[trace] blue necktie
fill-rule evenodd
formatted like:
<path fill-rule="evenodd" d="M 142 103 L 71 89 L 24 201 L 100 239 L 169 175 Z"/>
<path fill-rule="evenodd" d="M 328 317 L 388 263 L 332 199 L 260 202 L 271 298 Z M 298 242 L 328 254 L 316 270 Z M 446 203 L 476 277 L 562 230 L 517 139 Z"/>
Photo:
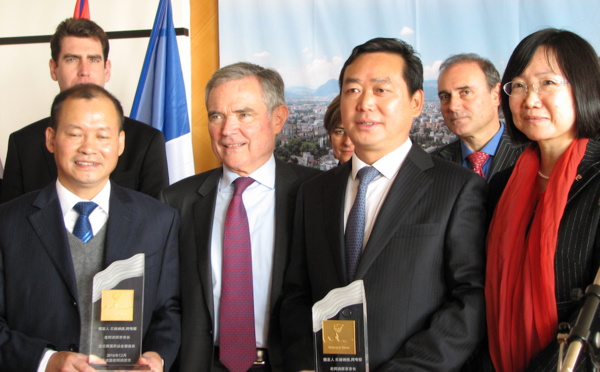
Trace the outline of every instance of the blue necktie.
<path fill-rule="evenodd" d="M 89 220 L 89 216 L 92 212 L 97 206 L 97 204 L 93 202 L 78 202 L 73 208 L 79 215 L 76 221 L 75 225 L 73 229 L 73 235 L 74 235 L 85 243 L 91 240 L 93 236 L 93 231 Z"/>
<path fill-rule="evenodd" d="M 359 178 L 360 182 L 355 200 L 348 217 L 345 234 L 345 247 L 347 268 L 347 272 L 349 281 L 353 280 L 363 246 L 366 216 L 366 194 L 369 184 L 376 176 L 380 174 L 375 168 L 368 166 L 360 169 L 357 174 L 357 178 Z"/>

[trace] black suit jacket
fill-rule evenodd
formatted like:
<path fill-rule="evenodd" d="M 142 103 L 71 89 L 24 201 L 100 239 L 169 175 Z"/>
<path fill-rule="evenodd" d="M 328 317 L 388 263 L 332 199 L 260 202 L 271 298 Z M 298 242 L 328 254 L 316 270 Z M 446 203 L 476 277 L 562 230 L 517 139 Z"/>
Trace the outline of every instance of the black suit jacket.
<path fill-rule="evenodd" d="M 571 187 L 563 216 L 560 223 L 555 258 L 556 297 L 559 322 L 568 322 L 574 325 L 580 309 L 580 303 L 571 299 L 571 290 L 578 288 L 583 290 L 593 282 L 600 265 L 600 206 L 600 142 L 590 140 L 584 156 L 578 168 L 578 175 Z M 526 371 L 545 372 L 556 371 L 559 347 L 557 341 L 552 341 L 547 347 L 534 357 Z M 490 196 L 491 214 L 505 187 L 512 173 L 513 167 L 499 174 L 490 184 Z M 576 371 L 593 371 L 586 366 L 588 357 L 578 360 Z M 493 370 L 491 364 L 477 370 Z"/>
<path fill-rule="evenodd" d="M 30 193 L 0 206 L 0 306 L 0 371 L 36 371 L 45 348 L 49 347 L 59 351 L 79 351 L 80 325 L 77 285 L 61 208 L 54 183 L 37 192 Z M 180 345 L 180 311 L 178 285 L 179 270 L 177 240 L 179 221 L 176 211 L 145 195 L 117 186 L 113 182 L 110 199 L 110 213 L 106 227 L 104 267 L 117 260 L 127 259 L 138 253 L 145 253 L 145 281 L 143 341 L 143 351 L 157 351 L 165 361 L 165 371 L 168 371 L 176 356 Z"/>
<path fill-rule="evenodd" d="M 125 149 L 110 177 L 112 181 L 122 186 L 147 194 L 156 198 L 161 190 L 168 185 L 168 173 L 165 149 L 165 141 L 162 133 L 148 125 L 126 117 L 124 122 L 125 140 Z M 53 182 L 57 176 L 57 170 L 53 154 L 47 150 L 45 142 L 45 131 L 49 124 L 49 117 L 27 126 L 11 134 L 9 140 L 0 202 L 4 202 L 15 198 L 28 192 L 38 190 Z"/>
<path fill-rule="evenodd" d="M 161 194 L 161 200 L 179 210 L 182 221 L 179 240 L 180 244 L 182 303 L 182 347 L 180 355 L 180 371 L 211 371 L 213 362 L 214 344 L 213 340 L 214 316 L 213 290 L 210 249 L 215 201 L 222 172 L 222 167 L 185 179 L 165 189 Z M 269 356 L 274 371 L 282 371 L 281 342 L 281 334 L 279 316 L 284 270 L 290 247 L 295 201 L 298 188 L 301 183 L 319 173 L 317 170 L 286 163 L 276 160 L 275 203 L 275 242 L 272 273 L 270 326 L 268 342 Z"/>
<path fill-rule="evenodd" d="M 499 172 L 514 165 L 514 164 L 524 149 L 524 146 L 517 146 L 512 144 L 508 133 L 504 130 L 496 151 L 487 180 L 491 180 L 494 175 Z M 460 164 L 463 162 L 461 144 L 459 139 L 434 151 L 433 150 L 432 155 Z"/>
<path fill-rule="evenodd" d="M 370 236 L 358 265 L 355 278 L 364 280 L 367 308 L 370 369 L 374 371 L 454 371 L 460 368 L 482 339 L 484 332 L 484 226 L 487 185 L 483 179 L 468 169 L 429 155 L 414 144 L 393 183 L 376 219 Z M 344 251 L 344 204 L 346 187 L 352 164 L 348 162 L 305 183 L 299 192 L 291 261 L 286 273 L 284 296 L 281 313 L 287 372 L 313 368 L 311 307 L 331 290 L 348 284 Z"/>

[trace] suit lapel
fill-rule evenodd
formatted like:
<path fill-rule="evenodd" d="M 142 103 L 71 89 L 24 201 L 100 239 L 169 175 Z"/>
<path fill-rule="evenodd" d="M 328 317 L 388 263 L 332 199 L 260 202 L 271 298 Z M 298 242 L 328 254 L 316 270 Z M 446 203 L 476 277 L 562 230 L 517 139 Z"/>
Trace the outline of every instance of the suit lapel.
<path fill-rule="evenodd" d="M 132 204 L 132 200 L 121 187 L 112 182 L 111 188 L 109 217 L 107 221 L 106 239 L 104 257 L 104 268 L 114 261 L 128 259 L 132 257 L 135 253 L 129 248 L 137 246 L 132 240 L 134 237 L 130 232 L 130 226 L 136 221 L 136 209 Z"/>
<path fill-rule="evenodd" d="M 345 233 L 344 228 L 344 212 L 345 196 L 348 180 L 351 170 L 351 161 L 349 161 L 333 170 L 329 174 L 333 179 L 323 182 L 324 187 L 322 191 L 322 211 L 327 215 L 332 214 L 332 218 L 326 218 L 324 230 L 327 232 L 328 246 L 334 259 L 336 272 L 342 283 L 348 283 L 346 266 L 344 237 Z"/>
<path fill-rule="evenodd" d="M 66 230 L 59 200 L 56 191 L 55 183 L 41 190 L 33 205 L 40 209 L 29 216 L 29 220 L 38 237 L 56 269 L 59 274 L 63 279 L 73 298 L 78 298 L 76 281 Z"/>
<path fill-rule="evenodd" d="M 584 157 L 581 162 L 578 171 L 577 179 L 574 181 L 569 193 L 568 202 L 570 201 L 579 193 L 594 179 L 600 175 L 600 152 L 600 143 L 590 139 Z"/>
<path fill-rule="evenodd" d="M 518 147 L 513 146 L 510 140 L 510 137 L 505 129 L 501 138 L 496 152 L 493 161 L 492 166 L 489 173 L 488 182 L 491 180 L 494 175 L 500 171 L 513 165 L 523 150 L 524 146 Z"/>
<path fill-rule="evenodd" d="M 461 149 L 460 140 L 456 140 L 448 145 L 444 148 L 438 153 L 439 157 L 462 165 L 462 154 Z"/>
<path fill-rule="evenodd" d="M 370 267 L 395 233 L 396 229 L 401 225 L 401 215 L 414 208 L 426 193 L 433 180 L 423 170 L 433 167 L 433 163 L 429 155 L 413 144 L 409 153 L 398 173 L 376 218 L 369 240 L 359 261 L 355 277 L 357 279 L 363 278 Z"/>
<path fill-rule="evenodd" d="M 219 183 L 222 173 L 222 167 L 210 173 L 197 190 L 199 197 L 194 203 L 193 210 L 193 224 L 195 231 L 195 236 L 197 252 L 198 266 L 198 274 L 211 318 L 214 320 L 214 306 L 212 276 L 211 259 L 211 241 L 214 211 Z"/>
<path fill-rule="evenodd" d="M 277 304 L 277 300 L 281 292 L 285 267 L 287 262 L 292 230 L 291 232 L 289 227 L 293 225 L 293 215 L 296 193 L 292 193 L 292 185 L 297 181 L 298 177 L 295 172 L 283 162 L 276 160 L 275 177 L 275 230 L 273 260 L 272 271 L 271 298 L 270 297 L 271 311 Z"/>
<path fill-rule="evenodd" d="M 510 142 L 508 138 L 506 138 L 507 134 L 505 130 L 502 136 L 498 145 L 498 147 L 493 160 L 491 168 L 489 173 L 488 182 L 492 178 L 494 174 L 498 172 L 498 170 L 504 168 L 504 161 L 507 157 L 510 149 Z"/>

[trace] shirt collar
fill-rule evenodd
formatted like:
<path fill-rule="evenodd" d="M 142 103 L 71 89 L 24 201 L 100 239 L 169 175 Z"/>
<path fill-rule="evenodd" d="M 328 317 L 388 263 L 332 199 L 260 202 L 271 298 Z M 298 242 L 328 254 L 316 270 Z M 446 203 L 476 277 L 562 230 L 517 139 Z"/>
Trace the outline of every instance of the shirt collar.
<path fill-rule="evenodd" d="M 488 154 L 493 157 L 496 153 L 504 131 L 504 123 L 500 121 L 500 128 L 496 134 L 492 137 L 480 151 Z M 463 161 L 466 161 L 468 155 L 474 152 L 460 139 L 461 148 L 461 152 Z"/>
<path fill-rule="evenodd" d="M 56 188 L 63 216 L 64 216 L 71 210 L 72 210 L 76 203 L 83 201 L 90 201 L 81 198 L 73 193 L 67 189 L 57 179 L 56 184 Z M 112 182 L 108 181 L 101 191 L 94 197 L 91 201 L 95 202 L 101 210 L 103 210 L 108 216 L 109 210 L 111 186 L 111 183 Z"/>
<path fill-rule="evenodd" d="M 406 158 L 406 157 L 412 146 L 412 142 L 409 137 L 401 146 L 381 158 L 371 165 L 380 172 L 385 178 L 391 179 L 395 176 Z M 355 151 L 351 158 L 352 164 L 351 176 L 354 181 L 357 174 L 360 169 L 368 165 L 358 158 Z"/>
<path fill-rule="evenodd" d="M 257 182 L 265 186 L 270 189 L 275 189 L 275 171 L 276 165 L 274 155 L 271 155 L 268 161 L 248 176 L 252 178 Z M 240 177 L 239 175 L 231 170 L 223 163 L 223 173 L 220 186 L 219 192 L 227 188 L 232 184 L 234 180 Z"/>

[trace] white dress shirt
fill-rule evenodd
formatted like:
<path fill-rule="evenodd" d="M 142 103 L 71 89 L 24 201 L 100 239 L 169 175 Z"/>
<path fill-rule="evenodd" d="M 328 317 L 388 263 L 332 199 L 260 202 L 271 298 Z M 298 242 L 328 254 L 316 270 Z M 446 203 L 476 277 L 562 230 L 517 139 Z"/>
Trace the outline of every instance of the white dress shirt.
<path fill-rule="evenodd" d="M 90 201 L 94 202 L 98 205 L 89 216 L 89 220 L 93 230 L 93 234 L 96 235 L 100 229 L 104 226 L 108 219 L 111 185 L 110 181 L 106 183 L 102 190 L 91 200 L 86 200 L 79 197 L 68 190 L 57 180 L 56 185 L 58 196 L 60 203 L 66 229 L 72 233 L 77 219 L 79 215 L 73 208 L 78 202 L 85 201 Z"/>
<path fill-rule="evenodd" d="M 252 255 L 253 289 L 254 302 L 256 346 L 260 348 L 267 348 L 267 344 L 269 324 L 271 283 L 274 250 L 275 228 L 275 160 L 272 155 L 267 162 L 249 176 L 256 181 L 243 192 L 242 197 L 247 214 L 249 225 Z M 211 259 L 214 305 L 215 335 L 215 342 L 219 343 L 219 316 L 221 292 L 222 256 L 224 226 L 227 210 L 234 193 L 233 181 L 240 176 L 223 165 L 223 174 L 218 186 L 211 240 Z"/>
<path fill-rule="evenodd" d="M 412 145 L 411 139 L 407 139 L 402 145 L 371 165 L 381 173 L 368 186 L 366 197 L 366 215 L 363 249 L 366 245 L 370 236 L 375 221 L 380 209 L 384 202 L 392 184 Z M 346 191 L 344 210 L 344 232 L 346 227 L 347 219 L 356 197 L 360 180 L 356 177 L 359 170 L 364 167 L 369 165 L 360 160 L 354 152 L 351 159 L 352 163 L 352 169 L 348 179 Z"/>

